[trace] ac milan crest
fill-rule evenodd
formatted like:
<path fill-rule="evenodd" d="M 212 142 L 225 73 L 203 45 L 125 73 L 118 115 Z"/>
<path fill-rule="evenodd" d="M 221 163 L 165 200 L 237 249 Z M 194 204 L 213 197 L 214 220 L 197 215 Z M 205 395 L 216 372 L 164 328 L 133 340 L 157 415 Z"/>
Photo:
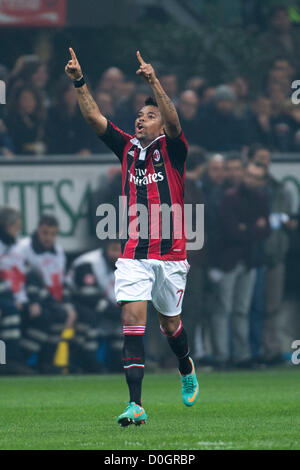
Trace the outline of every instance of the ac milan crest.
<path fill-rule="evenodd" d="M 157 150 L 155 150 L 153 154 L 153 159 L 157 162 L 160 160 L 161 156 L 159 151 Z"/>

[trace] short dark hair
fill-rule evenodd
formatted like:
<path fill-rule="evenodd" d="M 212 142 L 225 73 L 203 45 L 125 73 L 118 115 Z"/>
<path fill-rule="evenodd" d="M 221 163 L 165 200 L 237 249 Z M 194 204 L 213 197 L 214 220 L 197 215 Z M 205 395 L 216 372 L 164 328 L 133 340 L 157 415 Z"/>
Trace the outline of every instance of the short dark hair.
<path fill-rule="evenodd" d="M 238 161 L 242 162 L 242 158 L 240 153 L 236 151 L 231 151 L 233 152 L 230 152 L 226 155 L 225 162 L 230 161 Z"/>
<path fill-rule="evenodd" d="M 46 225 L 52 227 L 58 227 L 59 225 L 58 219 L 53 215 L 51 214 L 42 214 L 42 215 L 39 220 L 38 227 L 39 227 L 42 225 Z"/>
<path fill-rule="evenodd" d="M 256 142 L 256 143 L 251 144 L 248 151 L 248 158 L 249 160 L 253 160 L 257 152 L 261 150 L 269 150 L 267 147 L 260 143 Z"/>
<path fill-rule="evenodd" d="M 153 106 L 158 107 L 158 105 L 155 99 L 151 96 L 149 96 L 145 101 L 145 106 Z"/>

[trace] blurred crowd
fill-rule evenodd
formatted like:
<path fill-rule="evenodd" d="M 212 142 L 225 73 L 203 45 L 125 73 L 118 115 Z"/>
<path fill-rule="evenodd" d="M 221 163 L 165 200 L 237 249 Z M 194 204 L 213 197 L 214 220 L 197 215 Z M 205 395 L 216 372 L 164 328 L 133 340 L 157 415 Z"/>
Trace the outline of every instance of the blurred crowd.
<path fill-rule="evenodd" d="M 299 78 L 299 65 L 297 60 L 300 43 L 300 32 L 291 24 L 286 7 L 277 7 L 271 14 L 268 28 L 254 39 L 264 52 L 270 51 L 271 65 L 265 65 L 264 78 L 259 89 L 254 88 L 249 78 L 241 73 L 235 75 L 226 83 L 211 84 L 205 76 L 189 76 L 187 71 L 184 83 L 172 70 L 157 66 L 156 72 L 165 90 L 177 107 L 185 134 L 190 145 L 199 145 L 209 151 L 247 150 L 251 144 L 259 142 L 273 152 L 297 152 L 300 148 L 300 108 L 291 103 L 292 80 Z M 53 155 L 69 154 L 88 155 L 108 151 L 88 127 L 80 114 L 72 84 L 64 74 L 50 85 L 48 65 L 34 55 L 26 55 L 18 58 L 12 70 L 8 70 L 4 65 L 0 66 L 0 78 L 7 84 L 7 106 L 1 107 L 0 134 L 0 154 L 8 158 L 17 155 Z M 125 72 L 116 67 L 110 67 L 91 83 L 86 79 L 96 101 L 104 115 L 125 131 L 132 133 L 135 116 L 149 94 L 149 88 L 141 82 L 128 79 Z"/>
<path fill-rule="evenodd" d="M 235 152 L 230 153 L 225 157 L 218 153 L 206 158 L 204 152 L 199 149 L 192 149 L 187 164 L 186 203 L 204 203 L 205 219 L 205 239 L 204 248 L 198 252 L 190 251 L 189 256 L 191 267 L 190 276 L 185 299 L 186 319 L 193 341 L 194 354 L 204 361 L 208 354 L 207 342 L 205 338 L 209 337 L 210 349 L 214 366 L 222 370 L 232 367 L 251 368 L 261 365 L 271 365 L 283 362 L 282 328 L 289 322 L 282 304 L 286 288 L 286 259 L 292 238 L 299 239 L 299 212 L 294 212 L 290 190 L 272 175 L 271 155 L 268 148 L 260 144 L 254 144 L 249 150 L 247 159 L 243 160 L 241 153 Z M 193 333 L 198 323 L 197 334 Z"/>

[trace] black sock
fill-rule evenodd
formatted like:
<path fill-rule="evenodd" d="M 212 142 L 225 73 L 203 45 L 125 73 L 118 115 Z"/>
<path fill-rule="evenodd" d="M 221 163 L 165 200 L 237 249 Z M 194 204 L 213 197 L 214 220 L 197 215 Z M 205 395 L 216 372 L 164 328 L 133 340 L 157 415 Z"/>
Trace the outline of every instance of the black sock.
<path fill-rule="evenodd" d="M 141 334 L 137 335 L 133 334 L 124 334 L 123 360 L 123 364 L 127 383 L 129 388 L 130 402 L 134 402 L 140 405 L 142 404 L 141 399 L 142 386 L 142 382 L 144 375 L 144 362 L 145 358 L 143 336 L 145 336 Z"/>
<path fill-rule="evenodd" d="M 190 353 L 187 336 L 185 329 L 181 325 L 181 328 L 178 333 L 173 336 L 167 336 L 167 340 L 172 350 L 177 357 L 179 364 L 179 370 L 182 375 L 186 375 L 192 373 L 192 367 L 191 363 L 189 359 L 189 353 Z"/>

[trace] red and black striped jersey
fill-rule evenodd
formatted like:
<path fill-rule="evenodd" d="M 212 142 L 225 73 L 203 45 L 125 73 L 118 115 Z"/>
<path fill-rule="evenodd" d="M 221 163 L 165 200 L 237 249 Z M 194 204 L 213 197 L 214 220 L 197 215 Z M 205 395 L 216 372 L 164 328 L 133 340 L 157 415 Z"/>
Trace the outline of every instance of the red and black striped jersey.
<path fill-rule="evenodd" d="M 116 127 L 112 122 L 108 121 L 107 129 L 104 135 L 99 136 L 103 141 L 118 157 L 122 165 L 123 222 L 123 226 L 120 233 L 121 243 L 121 252 L 120 257 L 134 259 L 186 260 L 186 240 L 184 226 L 184 194 L 185 162 L 187 154 L 187 144 L 183 132 L 176 138 L 170 138 L 165 134 L 158 137 L 144 149 L 137 138 L 126 133 Z M 139 222 L 146 219 L 147 237 Z M 141 219 L 141 209 L 144 217 Z"/>

